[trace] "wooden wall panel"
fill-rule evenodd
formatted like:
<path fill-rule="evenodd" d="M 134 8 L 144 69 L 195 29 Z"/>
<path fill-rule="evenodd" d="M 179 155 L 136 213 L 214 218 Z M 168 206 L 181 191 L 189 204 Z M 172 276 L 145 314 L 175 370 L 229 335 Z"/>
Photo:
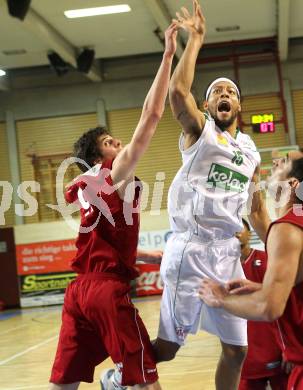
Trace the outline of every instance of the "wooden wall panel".
<path fill-rule="evenodd" d="M 59 217 L 54 211 L 45 206 L 46 203 L 52 203 L 54 188 L 49 186 L 50 177 L 55 178 L 57 162 L 65 158 L 58 155 L 66 156 L 72 152 L 74 142 L 87 130 L 97 126 L 97 117 L 96 113 L 86 114 L 49 118 L 18 121 L 16 125 L 18 141 L 21 180 L 37 180 L 41 185 L 41 190 L 39 194 L 39 200 L 41 204 L 39 208 L 39 213 L 33 216 L 24 218 L 26 223 L 38 222 L 40 213 L 40 220 L 45 221 L 51 221 Z M 33 154 L 39 156 L 50 156 L 50 161 L 48 164 L 46 159 L 39 161 L 39 177 L 35 177 L 33 162 L 30 156 Z M 55 158 L 56 163 L 52 163 Z"/>
<path fill-rule="evenodd" d="M 9 157 L 8 153 L 9 153 L 7 138 L 6 133 L 6 127 L 5 123 L 0 123 L 0 181 L 7 181 L 11 184 L 11 178 L 9 162 Z M 11 205 L 9 210 L 5 212 L 4 216 L 5 220 L 5 224 L 4 226 L 8 227 L 14 225 L 14 206 L 12 200 Z M 0 186 L 0 200 L 2 200 L 3 194 L 3 186 Z"/>
<path fill-rule="evenodd" d="M 295 119 L 296 137 L 296 141 L 298 145 L 302 148 L 303 148 L 303 90 L 297 90 L 292 92 L 293 104 L 294 113 Z"/>

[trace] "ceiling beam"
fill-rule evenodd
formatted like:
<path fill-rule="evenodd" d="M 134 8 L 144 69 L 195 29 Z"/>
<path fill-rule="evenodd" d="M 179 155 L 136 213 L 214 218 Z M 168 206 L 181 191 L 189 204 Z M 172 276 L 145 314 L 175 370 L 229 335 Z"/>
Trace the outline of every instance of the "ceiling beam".
<path fill-rule="evenodd" d="M 32 8 L 30 8 L 27 13 L 24 21 L 19 21 L 22 26 L 34 33 L 34 35 L 40 39 L 48 45 L 49 49 L 55 51 L 66 62 L 77 68 L 76 58 L 79 53 L 77 48 L 75 47 L 67 40 L 52 26 L 41 16 Z M 90 70 L 86 75 L 91 81 L 97 82 L 102 80 L 102 75 L 100 70 L 94 63 Z"/>
<path fill-rule="evenodd" d="M 278 47 L 281 61 L 286 61 L 288 56 L 289 33 L 289 29 L 290 7 L 290 0 L 278 0 Z"/>
<path fill-rule="evenodd" d="M 163 0 L 144 0 L 145 3 L 148 8 L 153 16 L 154 19 L 161 31 L 164 33 L 168 26 L 171 24 L 172 18 Z M 183 49 L 183 45 L 181 40 L 178 36 L 177 41 L 177 45 L 176 56 L 179 60 L 182 55 L 184 50 Z"/>

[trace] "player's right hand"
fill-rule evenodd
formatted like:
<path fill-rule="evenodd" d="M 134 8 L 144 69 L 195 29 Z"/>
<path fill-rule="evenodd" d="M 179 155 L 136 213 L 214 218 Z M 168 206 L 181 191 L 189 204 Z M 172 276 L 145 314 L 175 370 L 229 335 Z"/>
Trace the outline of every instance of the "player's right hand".
<path fill-rule="evenodd" d="M 200 287 L 198 291 L 198 295 L 201 300 L 207 305 L 211 307 L 215 307 L 218 308 L 222 307 L 224 299 L 227 297 L 229 292 L 223 284 L 217 282 L 217 281 L 206 278 L 204 278 L 201 282 Z"/>
<path fill-rule="evenodd" d="M 191 16 L 188 10 L 184 7 L 181 8 L 182 14 L 179 12 L 176 13 L 177 19 L 172 19 L 178 26 L 186 31 L 190 34 L 198 35 L 201 39 L 203 43 L 206 31 L 206 27 L 205 18 L 202 12 L 201 7 L 197 0 L 193 0 L 193 13 Z"/>
<path fill-rule="evenodd" d="M 250 281 L 251 280 L 243 279 L 237 279 L 229 281 L 226 285 L 226 288 L 229 292 L 230 295 L 236 295 L 247 294 L 252 293 L 261 289 L 262 288 L 262 284 Z"/>

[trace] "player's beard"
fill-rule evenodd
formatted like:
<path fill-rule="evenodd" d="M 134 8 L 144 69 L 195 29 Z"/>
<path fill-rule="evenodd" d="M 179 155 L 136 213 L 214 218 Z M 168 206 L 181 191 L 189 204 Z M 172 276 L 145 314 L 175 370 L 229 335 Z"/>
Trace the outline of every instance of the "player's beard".
<path fill-rule="evenodd" d="M 231 119 L 224 120 L 220 120 L 217 115 L 216 112 L 213 116 L 213 118 L 217 127 L 218 127 L 223 131 L 225 131 L 233 124 L 237 117 L 237 113 L 233 113 L 230 118 Z"/>

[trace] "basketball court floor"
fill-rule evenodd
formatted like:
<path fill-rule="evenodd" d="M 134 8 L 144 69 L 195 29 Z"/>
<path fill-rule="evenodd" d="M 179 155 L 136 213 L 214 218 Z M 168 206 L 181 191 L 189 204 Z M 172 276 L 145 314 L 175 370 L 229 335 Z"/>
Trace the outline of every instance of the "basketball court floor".
<path fill-rule="evenodd" d="M 61 305 L 52 307 L 0 312 L 0 390 L 24 390 L 47 389 L 49 376 L 55 352 L 61 321 Z M 220 349 L 217 338 L 201 331 L 195 336 L 190 336 L 185 347 L 181 348 L 175 360 L 170 362 L 163 363 L 158 366 L 160 378 L 163 390 L 183 390 L 187 389 L 208 390 L 214 389 L 214 375 Z M 155 339 L 157 332 L 160 303 L 160 297 L 144 298 L 134 300 L 146 325 L 151 337 Z M 95 369 L 95 382 L 91 384 L 82 383 L 79 389 L 88 390 L 100 390 L 99 379 L 100 372 L 104 369 L 112 366 L 112 360 L 108 359 Z"/>

